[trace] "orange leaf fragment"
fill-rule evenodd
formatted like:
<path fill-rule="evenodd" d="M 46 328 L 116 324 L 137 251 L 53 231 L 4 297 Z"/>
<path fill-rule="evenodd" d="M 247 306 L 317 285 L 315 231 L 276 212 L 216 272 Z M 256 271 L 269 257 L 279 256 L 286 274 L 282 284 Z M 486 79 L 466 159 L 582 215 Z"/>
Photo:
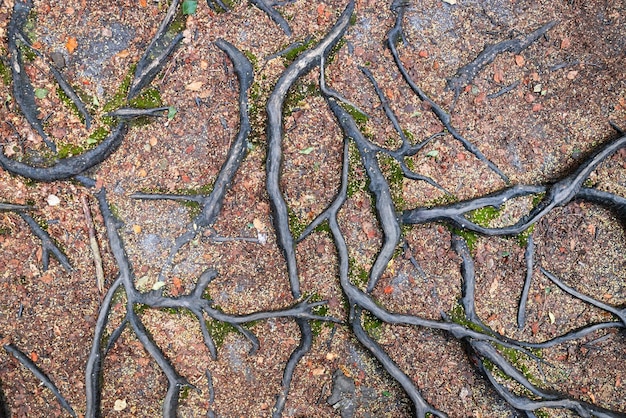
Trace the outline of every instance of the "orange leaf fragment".
<path fill-rule="evenodd" d="M 147 7 L 147 0 L 139 0 L 139 3 L 141 7 Z"/>
<path fill-rule="evenodd" d="M 515 55 L 514 59 L 517 66 L 518 65 L 520 67 L 524 66 L 525 62 L 525 60 L 523 56 L 519 55 Z"/>
<path fill-rule="evenodd" d="M 68 37 L 68 38 L 65 45 L 66 48 L 70 54 L 74 52 L 76 49 L 78 45 L 77 41 L 75 37 Z"/>
<path fill-rule="evenodd" d="M 44 283 L 49 285 L 50 284 L 53 282 L 53 277 L 51 273 L 47 272 L 40 277 L 40 280 Z"/>
<path fill-rule="evenodd" d="M 393 293 L 393 287 L 389 285 L 389 286 L 384 287 L 383 291 L 385 294 L 389 294 Z"/>
<path fill-rule="evenodd" d="M 537 322 L 533 322 L 531 326 L 531 330 L 533 335 L 536 335 L 538 333 L 539 327 L 539 323 Z"/>
<path fill-rule="evenodd" d="M 324 15 L 324 13 L 325 5 L 321 3 L 321 4 L 318 5 L 316 10 L 318 15 L 320 17 Z"/>
<path fill-rule="evenodd" d="M 418 54 L 419 56 L 419 57 L 423 58 L 427 58 L 429 55 L 428 51 L 426 50 L 420 50 Z"/>
<path fill-rule="evenodd" d="M 174 287 L 178 288 L 182 287 L 182 282 L 180 278 L 178 277 L 174 277 L 173 279 L 173 283 Z"/>
<path fill-rule="evenodd" d="M 496 83 L 502 83 L 504 79 L 504 72 L 501 68 L 497 67 L 494 67 L 494 74 L 493 78 Z"/>
<path fill-rule="evenodd" d="M 35 49 L 41 49 L 42 47 L 42 46 L 41 42 L 37 41 L 35 41 L 34 43 L 33 41 L 32 47 Z"/>
<path fill-rule="evenodd" d="M 30 353 L 29 357 L 33 362 L 37 362 L 38 358 L 39 358 L 37 353 L 33 351 L 33 352 Z"/>

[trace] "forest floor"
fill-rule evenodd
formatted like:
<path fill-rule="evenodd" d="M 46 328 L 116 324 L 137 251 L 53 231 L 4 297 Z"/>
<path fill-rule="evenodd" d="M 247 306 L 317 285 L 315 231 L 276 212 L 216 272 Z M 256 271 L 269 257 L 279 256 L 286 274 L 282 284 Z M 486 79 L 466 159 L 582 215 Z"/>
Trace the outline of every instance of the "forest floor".
<path fill-rule="evenodd" d="M 175 239 L 183 233 L 194 209 L 172 201 L 142 201 L 129 197 L 137 191 L 201 193 L 215 180 L 238 128 L 238 85 L 231 62 L 213 43 L 223 37 L 245 53 L 254 65 L 254 82 L 248 102 L 253 124 L 248 152 L 227 194 L 217 223 L 181 251 L 166 278 L 166 292 L 174 296 L 191 292 L 199 275 L 210 266 L 219 272 L 206 291 L 222 310 L 236 315 L 294 305 L 284 258 L 276 242 L 265 184 L 265 102 L 289 58 L 273 56 L 294 42 L 323 38 L 346 5 L 346 1 L 293 1 L 279 7 L 294 33 L 289 37 L 259 9 L 241 0 L 229 12 L 215 13 L 201 0 L 195 14 L 187 17 L 184 39 L 144 97 L 176 109 L 176 114 L 132 125 L 120 149 L 90 173 L 107 189 L 109 202 L 123 225 L 120 232 L 140 290 L 152 288 Z M 626 1 L 522 0 L 425 0 L 409 4 L 403 21 L 406 43 L 397 45 L 402 61 L 415 81 L 438 105 L 451 112 L 453 125 L 508 176 L 511 184 L 541 184 L 555 181 L 581 163 L 596 147 L 617 136 L 609 121 L 626 128 Z M 118 272 L 92 191 L 73 181 L 35 183 L 0 170 L 0 201 L 34 205 L 33 215 L 66 253 L 74 270 L 68 273 L 54 258 L 44 272 L 40 242 L 16 213 L 0 213 L 0 337 L 20 348 L 50 377 L 78 414 L 85 412 L 85 369 L 103 291 L 98 289 L 82 199 L 89 201 L 102 254 L 106 291 Z M 526 272 L 523 243 L 515 238 L 471 236 L 471 252 L 476 266 L 476 312 L 489 327 L 512 339 L 541 342 L 589 323 L 611 320 L 612 316 L 565 294 L 540 272 L 540 265 L 579 291 L 617 307 L 626 305 L 626 234 L 611 212 L 590 203 L 574 202 L 553 210 L 534 227 L 535 273 L 528 300 L 526 326 L 518 330 L 517 308 Z M 112 100 L 155 34 L 167 6 L 164 1 L 54 2 L 35 0 L 31 30 L 40 50 L 62 62 L 64 75 L 90 99 L 95 123 L 89 131 L 61 98 L 40 57 L 26 64 L 46 130 L 63 152 L 77 152 L 89 145 L 85 140 L 102 128 L 103 105 Z M 211 408 L 219 418 L 271 416 L 286 362 L 301 338 L 296 323 L 290 318 L 259 321 L 248 328 L 259 338 L 260 350 L 251 356 L 246 338 L 216 324 L 210 329 L 217 343 L 218 360 L 211 360 L 195 318 L 184 313 L 147 308 L 140 315 L 151 336 L 179 371 L 199 390 L 189 390 L 178 408 L 181 417 L 202 417 Z M 312 349 L 297 366 L 283 415 L 300 417 L 410 417 L 410 402 L 401 388 L 343 324 L 316 326 Z M 398 138 L 361 66 L 371 70 L 405 131 L 418 142 L 442 130 L 441 123 L 403 80 L 384 41 L 396 18 L 387 0 L 358 0 L 352 22 L 326 70 L 326 83 L 370 116 L 365 126 L 371 139 L 381 146 L 397 146 Z M 459 341 L 438 330 L 386 324 L 370 318 L 365 328 L 413 381 L 429 403 L 453 417 L 510 417 L 516 414 L 477 371 Z M 340 186 L 343 134 L 318 91 L 319 68 L 315 68 L 292 89 L 284 113 L 282 186 L 294 229 L 311 221 L 328 206 Z M 460 258 L 451 247 L 451 231 L 439 222 L 402 228 L 406 249 L 397 252 L 371 295 L 386 309 L 436 320 L 453 312 L 461 295 Z M 528 359 L 520 361 L 544 387 L 626 414 L 626 333 L 613 329 L 541 351 L 547 363 L 540 369 Z M 126 329 L 111 349 L 103 365 L 102 416 L 159 416 L 167 386 L 165 377 L 134 335 Z M 434 180 L 457 200 L 473 199 L 506 187 L 502 179 L 448 134 L 435 138 L 409 160 L 415 171 Z M 383 240 L 362 165 L 351 157 L 349 197 L 338 216 L 350 251 L 353 277 L 369 271 Z M 327 314 L 346 321 L 345 298 L 337 279 L 337 254 L 331 235 L 320 229 L 296 246 L 302 293 L 328 302 Z M 10 354 L 0 349 L 0 382 L 12 417 L 64 416 L 65 412 L 46 388 Z M 5 155 L 42 151 L 45 145 L 14 106 L 6 79 L 0 83 L 0 131 Z M 489 44 L 522 37 L 554 19 L 559 23 L 521 53 L 501 53 L 455 96 L 446 83 Z M 427 183 L 397 178 L 382 164 L 399 210 L 445 203 L 450 196 Z M 622 150 L 607 159 L 587 180 L 594 187 L 626 197 L 626 153 Z M 327 403 L 338 370 L 356 384 L 335 408 Z M 0 52 L 6 57 L 6 37 L 13 1 L 0 3 Z M 533 204 L 530 197 L 508 208 L 497 222 L 512 223 Z M 125 317 L 124 300 L 113 303 L 109 331 Z M 576 416 L 563 410 L 543 409 L 543 417 Z M 211 374 L 216 398 L 210 403 L 206 370 Z M 494 93 L 515 82 L 513 90 L 494 98 Z M 215 236 L 251 239 L 215 241 Z"/>

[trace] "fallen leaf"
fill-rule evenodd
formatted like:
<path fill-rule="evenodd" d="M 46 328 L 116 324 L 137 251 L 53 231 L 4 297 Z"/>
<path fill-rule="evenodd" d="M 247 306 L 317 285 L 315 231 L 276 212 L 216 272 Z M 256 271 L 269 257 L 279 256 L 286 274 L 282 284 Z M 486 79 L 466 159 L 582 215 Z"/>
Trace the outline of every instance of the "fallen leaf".
<path fill-rule="evenodd" d="M 531 330 L 533 335 L 536 335 L 538 332 L 539 327 L 539 323 L 537 322 L 533 322 L 531 325 Z"/>
<path fill-rule="evenodd" d="M 562 49 L 566 49 L 570 47 L 571 45 L 571 40 L 568 38 L 563 38 L 561 41 L 560 48 Z"/>
<path fill-rule="evenodd" d="M 389 294 L 393 293 L 393 287 L 389 285 L 390 286 L 385 286 L 383 290 L 384 294 Z"/>
<path fill-rule="evenodd" d="M 119 399 L 115 400 L 113 409 L 116 411 L 122 411 L 127 408 L 127 403 L 125 399 Z"/>
<path fill-rule="evenodd" d="M 203 84 L 203 82 L 201 81 L 196 81 L 189 84 L 185 87 L 186 90 L 191 91 L 199 91 L 201 88 Z"/>
<path fill-rule="evenodd" d="M 37 362 L 39 357 L 37 353 L 33 351 L 34 352 L 31 352 L 29 356 L 30 358 L 33 362 Z"/>
<path fill-rule="evenodd" d="M 139 3 L 141 7 L 147 7 L 147 0 L 139 0 Z"/>
<path fill-rule="evenodd" d="M 570 80 L 574 80 L 577 76 L 578 75 L 578 71 L 574 70 L 568 72 L 566 77 Z"/>
<path fill-rule="evenodd" d="M 457 0 L 442 0 L 443 2 L 451 5 L 455 5 L 457 4 Z"/>
<path fill-rule="evenodd" d="M 152 290 L 158 290 L 165 286 L 165 282 L 161 281 L 158 281 L 154 283 L 152 287 Z"/>
<path fill-rule="evenodd" d="M 256 230 L 260 232 L 263 232 L 265 229 L 265 225 L 262 221 L 257 218 L 256 217 L 253 221 L 253 225 Z"/>
<path fill-rule="evenodd" d="M 70 54 L 74 52 L 76 49 L 78 45 L 77 41 L 75 37 L 68 37 L 68 38 L 65 45 L 67 50 Z"/>
<path fill-rule="evenodd" d="M 311 153 L 314 149 L 314 147 L 307 147 L 307 148 L 300 150 L 299 153 L 302 154 L 307 155 Z"/>
<path fill-rule="evenodd" d="M 519 55 L 515 55 L 514 59 L 517 66 L 518 65 L 520 67 L 524 66 L 525 62 L 525 60 L 523 56 Z"/>
<path fill-rule="evenodd" d="M 549 319 L 551 324 L 554 324 L 555 322 L 555 315 L 551 312 L 548 313 Z"/>
<path fill-rule="evenodd" d="M 426 50 L 420 50 L 418 54 L 419 56 L 419 57 L 423 58 L 427 58 L 429 55 L 428 51 Z"/>
<path fill-rule="evenodd" d="M 132 227 L 134 233 L 137 234 L 139 234 L 142 230 L 141 226 L 136 224 Z"/>
<path fill-rule="evenodd" d="M 499 286 L 499 282 L 497 278 L 495 278 L 491 284 L 490 287 L 489 292 L 492 296 L 496 292 Z"/>
<path fill-rule="evenodd" d="M 312 375 L 315 376 L 320 376 L 324 374 L 325 373 L 325 369 L 320 367 L 321 368 L 317 368 L 312 371 Z"/>
<path fill-rule="evenodd" d="M 502 69 L 498 67 L 494 67 L 494 74 L 493 78 L 496 83 L 502 83 L 504 79 L 504 73 Z"/>
<path fill-rule="evenodd" d="M 53 281 L 53 276 L 49 272 L 45 272 L 40 278 L 40 280 L 44 283 L 48 285 L 52 283 Z"/>
<path fill-rule="evenodd" d="M 534 105 L 533 103 L 532 110 L 533 112 L 537 112 L 541 110 L 542 109 L 542 105 L 539 103 L 535 103 Z"/>
<path fill-rule="evenodd" d="M 180 278 L 178 277 L 174 277 L 173 279 L 173 283 L 174 287 L 178 288 L 182 287 L 182 282 Z"/>

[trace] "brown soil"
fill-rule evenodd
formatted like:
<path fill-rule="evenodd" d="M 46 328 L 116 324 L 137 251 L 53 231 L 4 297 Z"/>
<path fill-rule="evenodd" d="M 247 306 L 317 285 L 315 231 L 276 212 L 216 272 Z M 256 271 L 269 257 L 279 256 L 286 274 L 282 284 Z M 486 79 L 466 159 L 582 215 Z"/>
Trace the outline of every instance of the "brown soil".
<path fill-rule="evenodd" d="M 165 104 L 177 108 L 175 117 L 132 127 L 120 149 L 94 171 L 124 227 L 120 230 L 136 276 L 148 289 L 154 283 L 172 243 L 189 222 L 189 209 L 175 202 L 131 200 L 132 192 L 196 190 L 214 181 L 238 128 L 237 105 L 238 84 L 229 60 L 213 43 L 220 36 L 255 58 L 255 92 L 249 101 L 253 117 L 252 145 L 225 200 L 215 231 L 221 237 L 268 237 L 267 244 L 211 241 L 208 232 L 181 251 L 166 284 L 168 291 L 189 292 L 201 272 L 211 266 L 220 273 L 207 289 L 217 305 L 235 315 L 293 305 L 284 259 L 276 244 L 265 186 L 265 99 L 286 65 L 282 58 L 266 59 L 293 42 L 311 36 L 319 40 L 333 24 L 346 1 L 294 1 L 279 7 L 294 31 L 290 39 L 261 10 L 239 1 L 229 13 L 212 13 L 201 0 L 196 15 L 188 18 L 185 41 L 153 84 Z M 518 56 L 500 54 L 461 94 L 454 106 L 453 124 L 518 185 L 551 182 L 581 163 L 592 149 L 616 135 L 607 121 L 626 126 L 626 1 L 516 0 L 425 0 L 409 6 L 404 23 L 407 44 L 399 46 L 401 58 L 414 80 L 442 107 L 451 108 L 454 97 L 445 82 L 489 44 L 528 33 L 555 18 L 559 24 Z M 88 190 L 74 182 L 31 183 L 0 170 L 0 201 L 35 205 L 34 214 L 68 256 L 75 270 L 68 274 L 55 259 L 47 272 L 42 271 L 40 243 L 16 213 L 0 213 L 0 336 L 35 359 L 78 413 L 85 413 L 85 368 L 102 294 L 98 291 L 81 197 L 88 197 L 94 216 L 108 288 L 118 273 L 95 200 Z M 536 270 L 530 294 L 526 328 L 517 330 L 517 305 L 525 274 L 524 250 L 515 239 L 479 238 L 473 251 L 477 272 L 477 313 L 489 326 L 509 337 L 527 341 L 544 341 L 586 324 L 612 319 L 610 315 L 566 295 L 539 272 L 540 265 L 580 291 L 614 306 L 626 305 L 626 235 L 611 213 L 589 203 L 572 203 L 552 212 L 535 226 Z M 226 333 L 215 361 L 211 360 L 194 317 L 148 309 L 141 315 L 152 336 L 180 373 L 196 386 L 181 403 L 180 417 L 204 417 L 210 407 L 220 417 L 269 416 L 280 389 L 283 367 L 300 340 L 297 325 L 290 319 L 263 320 L 250 328 L 260 339 L 260 351 L 249 356 L 249 344 L 239 333 Z M 67 79 L 101 104 L 110 100 L 155 33 L 166 9 L 164 1 L 85 2 L 68 6 L 37 0 L 34 33 L 43 52 L 65 54 Z M 327 70 L 327 83 L 370 115 L 366 128 L 381 146 L 398 140 L 371 85 L 357 67 L 366 66 L 372 71 L 404 128 L 419 140 L 440 131 L 442 126 L 403 81 L 383 40 L 395 19 L 386 0 L 358 0 L 355 20 Z M 435 406 L 453 417 L 506 417 L 514 414 L 474 369 L 461 344 L 449 335 L 433 330 L 376 324 L 368 330 Z M 356 416 L 410 416 L 409 400 L 345 325 L 320 327 L 310 351 L 296 369 L 284 416 L 335 417 L 340 413 L 326 403 L 337 368 L 356 381 Z M 341 173 L 342 134 L 318 92 L 297 100 L 286 115 L 282 185 L 288 205 L 301 222 L 311 221 L 335 196 Z M 450 313 L 461 294 L 460 259 L 450 247 L 450 232 L 440 224 L 429 224 L 404 230 L 410 253 L 425 272 L 422 276 L 400 251 L 372 294 L 387 309 L 439 320 L 442 312 Z M 626 338 L 623 332 L 607 331 L 541 352 L 550 365 L 538 370 L 533 362 L 524 361 L 543 386 L 626 414 Z M 167 381 L 133 334 L 126 330 L 104 362 L 102 416 L 159 416 Z M 448 135 L 432 141 L 412 159 L 417 172 L 430 177 L 462 201 L 504 188 L 502 180 Z M 302 291 L 329 301 L 329 314 L 345 320 L 346 313 L 336 271 L 336 251 L 329 233 L 316 232 L 297 246 Z M 0 349 L 0 381 L 13 417 L 40 417 L 66 414 L 47 390 L 6 351 Z M 340 221 L 355 264 L 367 270 L 379 250 L 382 237 L 367 188 L 359 187 L 340 212 Z M 37 59 L 26 65 L 35 87 L 49 91 L 38 103 L 49 134 L 58 142 L 83 146 L 89 133 L 76 115 L 63 104 L 44 64 Z M 0 82 L 2 147 L 20 154 L 45 147 L 10 100 L 11 87 Z M 590 180 L 594 187 L 626 196 L 626 154 L 621 150 L 595 171 Z M 405 209 L 440 201 L 444 193 L 428 184 L 405 179 L 400 186 Z M 0 4 L 0 50 L 6 55 L 6 29 L 13 1 Z M 110 331 L 120 322 L 125 308 L 122 299 L 114 305 Z M 493 100 L 486 96 L 517 80 L 520 86 Z M 210 406 L 205 370 L 211 371 L 216 401 Z M 364 170 L 356 163 L 350 181 L 364 185 Z M 508 212 L 513 220 L 529 210 L 530 200 Z M 318 80 L 317 68 L 300 82 L 302 90 Z M 75 37 L 79 46 L 70 54 L 66 47 L 68 37 Z M 545 409 L 546 417 L 568 416 L 567 412 Z M 61 199 L 55 207 L 46 202 L 51 194 Z M 122 412 L 113 410 L 118 400 L 127 402 Z"/>

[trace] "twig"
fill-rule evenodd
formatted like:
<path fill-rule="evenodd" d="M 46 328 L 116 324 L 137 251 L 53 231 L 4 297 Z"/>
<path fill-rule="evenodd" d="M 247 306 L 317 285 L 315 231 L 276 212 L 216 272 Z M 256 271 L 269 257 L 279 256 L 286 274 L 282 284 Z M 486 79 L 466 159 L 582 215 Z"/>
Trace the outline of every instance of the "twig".
<path fill-rule="evenodd" d="M 102 260 L 96 236 L 94 225 L 89 206 L 86 196 L 82 194 L 81 199 L 83 210 L 87 225 L 90 243 L 90 247 L 92 251 L 94 264 L 96 275 L 96 282 L 98 290 L 102 293 L 104 290 L 104 273 L 102 265 Z"/>

